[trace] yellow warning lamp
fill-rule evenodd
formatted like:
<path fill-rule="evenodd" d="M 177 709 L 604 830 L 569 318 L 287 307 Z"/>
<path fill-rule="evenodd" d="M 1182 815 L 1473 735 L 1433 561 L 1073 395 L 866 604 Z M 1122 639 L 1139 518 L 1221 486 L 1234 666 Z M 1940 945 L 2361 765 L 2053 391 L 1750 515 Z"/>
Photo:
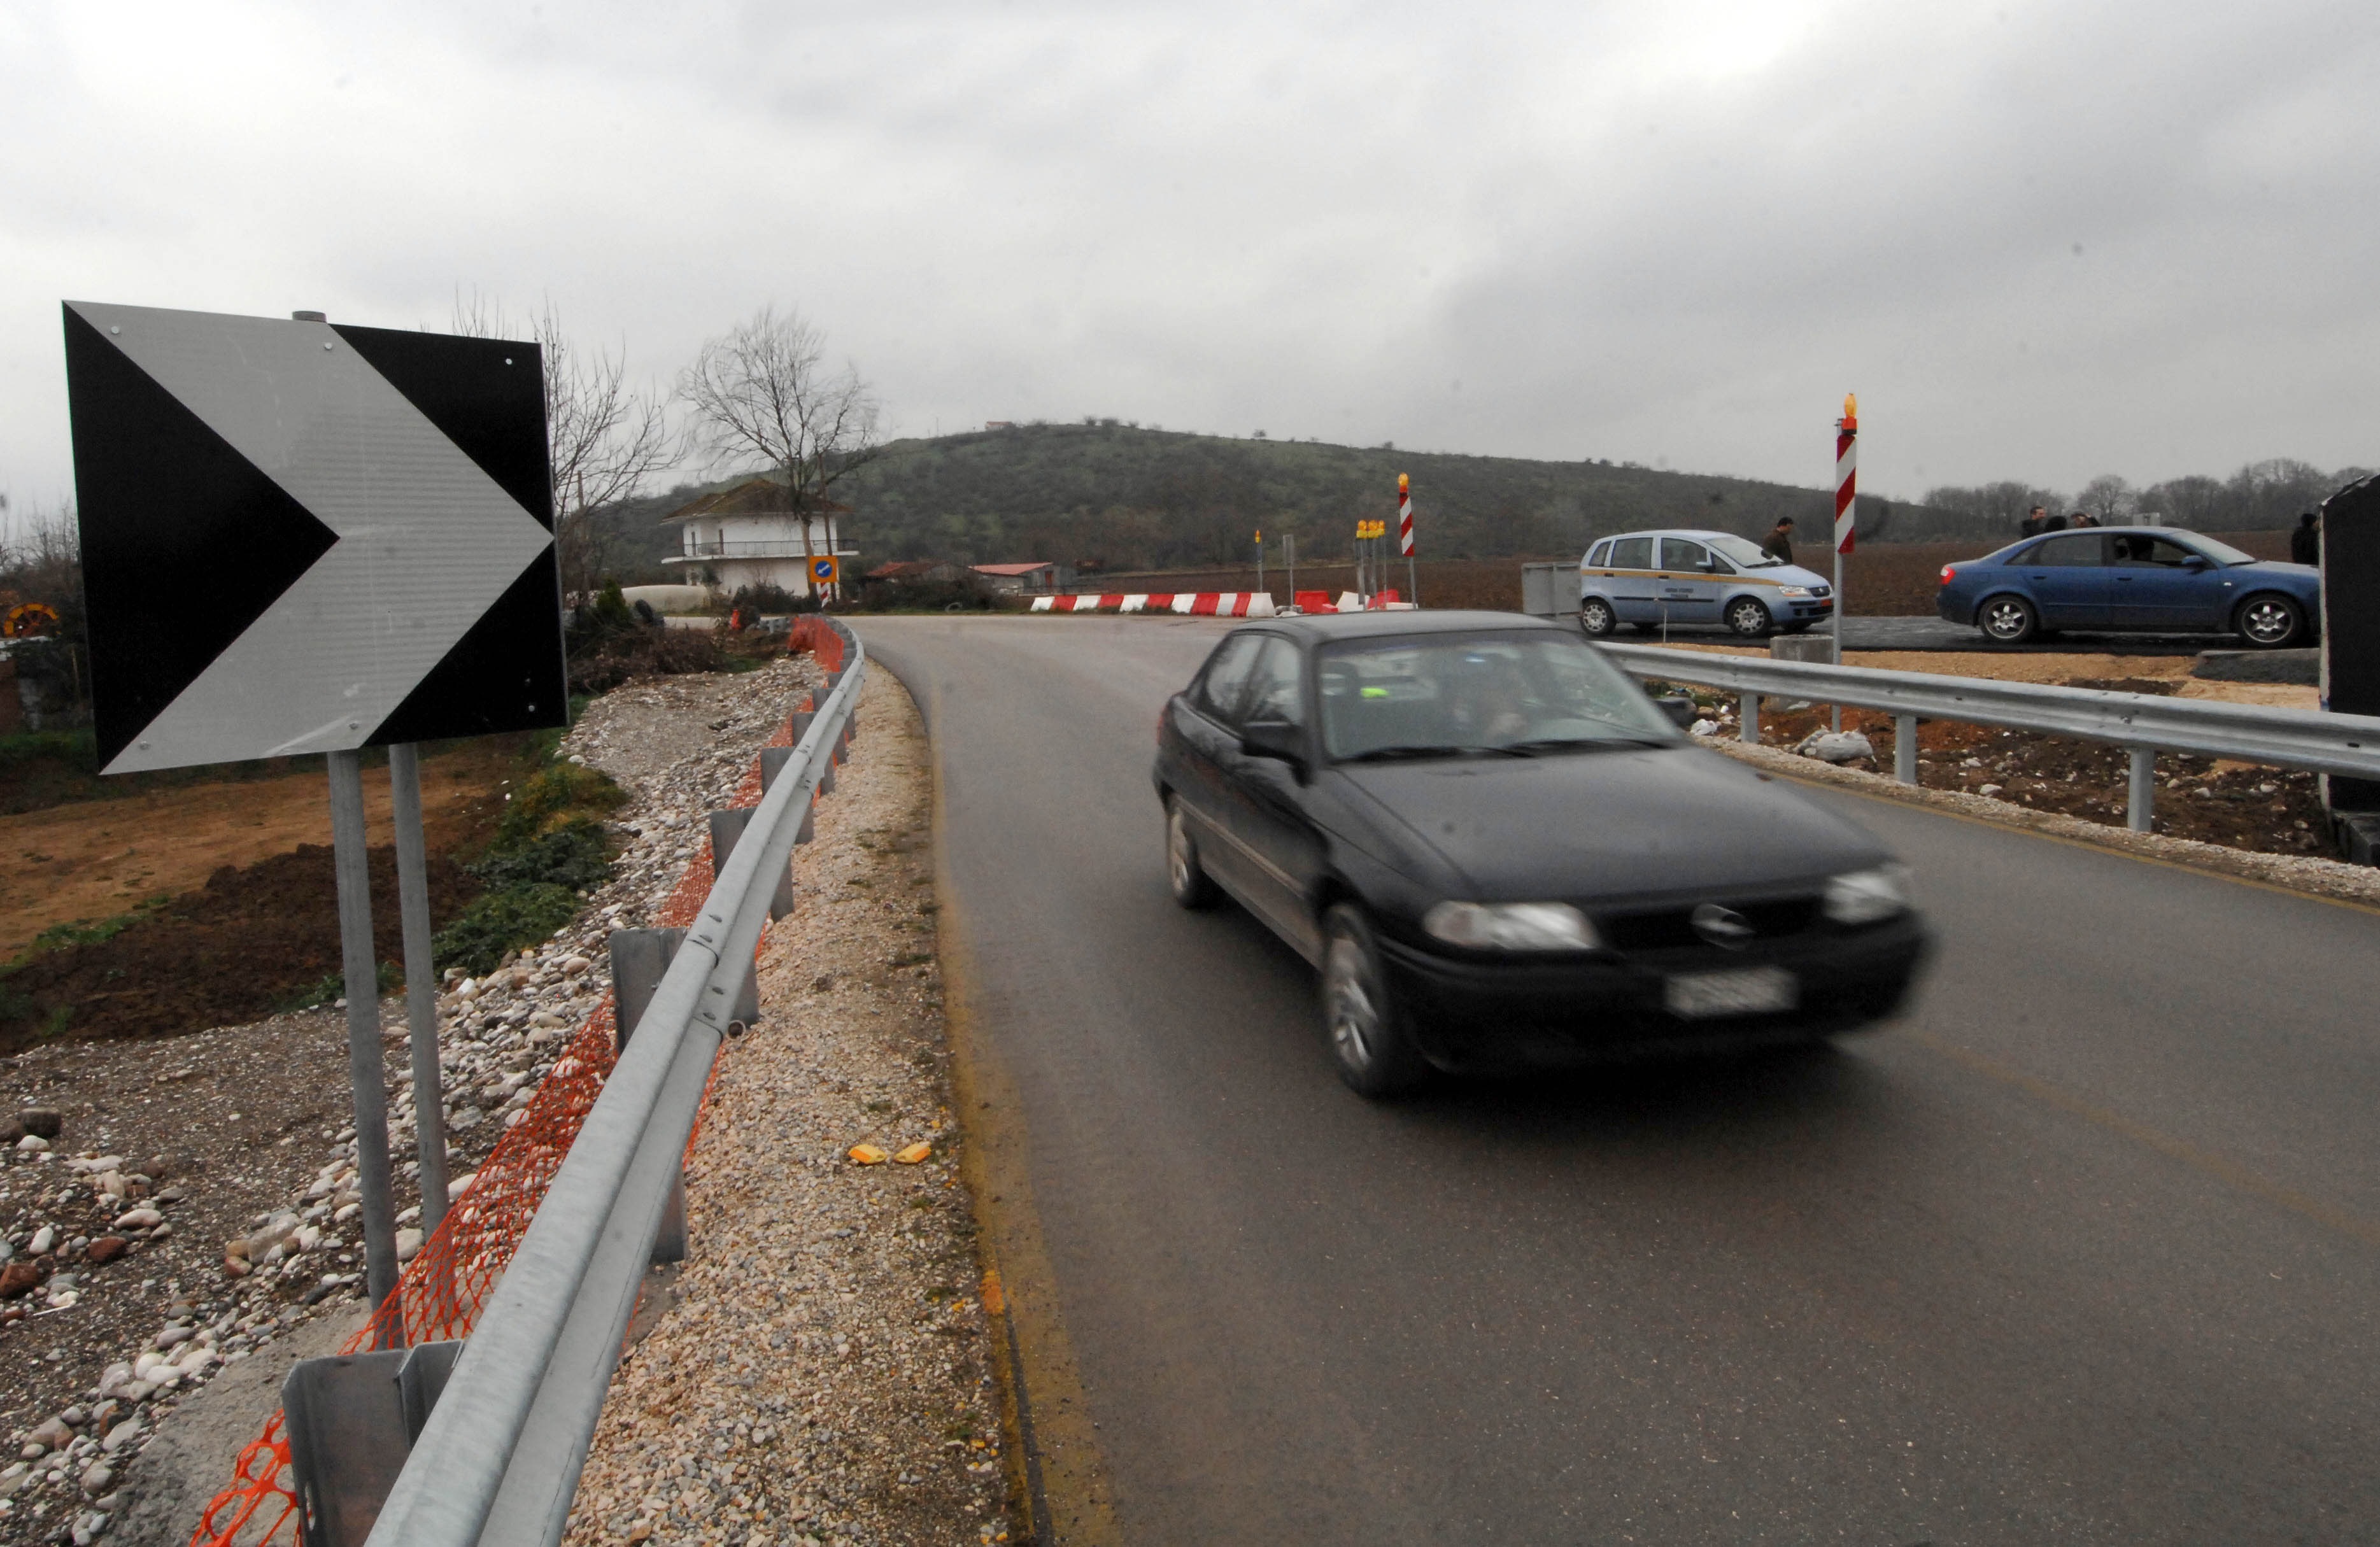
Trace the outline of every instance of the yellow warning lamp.
<path fill-rule="evenodd" d="M 1409 477 L 1407 474 L 1401 473 L 1398 477 L 1398 487 L 1401 499 L 1409 492 Z"/>
<path fill-rule="evenodd" d="M 1855 393 L 1847 393 L 1844 402 L 1843 416 L 1838 427 L 1847 432 L 1857 432 L 1857 403 Z"/>

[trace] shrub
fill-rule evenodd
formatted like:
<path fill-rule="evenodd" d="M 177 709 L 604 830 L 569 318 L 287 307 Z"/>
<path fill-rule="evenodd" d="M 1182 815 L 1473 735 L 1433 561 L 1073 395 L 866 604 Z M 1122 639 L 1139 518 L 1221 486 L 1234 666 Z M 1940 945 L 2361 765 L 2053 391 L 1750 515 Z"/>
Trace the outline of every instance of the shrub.
<path fill-rule="evenodd" d="M 543 940 L 571 922 L 581 905 L 577 890 L 567 886 L 542 882 L 524 882 L 491 891 L 472 903 L 432 940 L 433 961 L 441 969 L 456 965 L 474 976 L 491 972 L 515 949 Z"/>
<path fill-rule="evenodd" d="M 575 821 L 582 821 L 614 809 L 626 801 L 628 795 L 598 769 L 567 762 L 555 762 L 530 777 L 514 791 L 501 821 L 492 851 L 509 851 L 540 835 Z"/>
<path fill-rule="evenodd" d="M 762 614 L 776 615 L 791 613 L 797 610 L 800 598 L 772 583 L 764 582 L 744 586 L 735 591 L 731 599 L 731 607 L 749 616 Z"/>
<path fill-rule="evenodd" d="M 575 889 L 597 888 L 611 876 L 610 847 L 600 826 L 589 818 L 574 817 L 556 828 L 511 847 L 499 847 L 466 868 L 493 890 L 526 883 L 561 885 Z"/>

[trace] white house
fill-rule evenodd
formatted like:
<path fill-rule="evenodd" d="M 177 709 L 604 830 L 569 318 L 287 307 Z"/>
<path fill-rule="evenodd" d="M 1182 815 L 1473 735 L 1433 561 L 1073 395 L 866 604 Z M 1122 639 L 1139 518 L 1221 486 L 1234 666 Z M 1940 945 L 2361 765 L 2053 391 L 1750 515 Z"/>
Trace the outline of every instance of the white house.
<path fill-rule="evenodd" d="M 804 516 L 788 510 L 785 489 L 769 478 L 758 477 L 701 497 L 661 519 L 680 526 L 680 550 L 663 557 L 664 565 L 679 566 L 690 583 L 706 573 L 715 575 L 717 587 L 730 594 L 746 586 L 770 583 L 797 597 L 813 591 L 805 560 L 832 554 L 841 561 L 846 585 L 855 582 L 857 550 L 844 542 L 843 527 L 850 509 L 830 502 L 825 510 Z"/>

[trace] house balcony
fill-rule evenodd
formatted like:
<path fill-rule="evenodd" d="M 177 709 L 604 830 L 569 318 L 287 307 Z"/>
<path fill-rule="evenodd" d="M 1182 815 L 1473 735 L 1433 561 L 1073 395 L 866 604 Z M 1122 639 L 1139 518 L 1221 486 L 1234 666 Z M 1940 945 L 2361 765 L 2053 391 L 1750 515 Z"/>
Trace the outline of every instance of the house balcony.
<path fill-rule="evenodd" d="M 695 562 L 719 559 L 801 559 L 824 555 L 823 545 L 815 545 L 807 552 L 799 540 L 773 540 L 770 539 L 727 540 L 715 539 L 690 544 L 680 552 L 663 556 L 662 564 Z M 834 557 L 847 559 L 858 557 L 856 549 L 841 546 L 834 550 Z"/>

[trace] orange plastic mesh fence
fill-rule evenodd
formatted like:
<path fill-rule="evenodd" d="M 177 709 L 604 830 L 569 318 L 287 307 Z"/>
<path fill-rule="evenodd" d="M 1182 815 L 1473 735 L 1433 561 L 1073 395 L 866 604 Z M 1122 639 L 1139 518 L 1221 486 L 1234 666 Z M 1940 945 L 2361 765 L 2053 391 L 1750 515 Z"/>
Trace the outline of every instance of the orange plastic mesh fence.
<path fill-rule="evenodd" d="M 499 1280 L 612 1069 L 614 1058 L 614 1001 L 608 992 L 563 1050 L 528 1105 L 506 1118 L 507 1130 L 368 1323 L 340 1348 L 342 1354 L 467 1336 Z M 282 1414 L 276 1411 L 259 1437 L 242 1449 L 231 1485 L 211 1500 L 190 1540 L 190 1547 L 250 1547 L 268 1542 L 297 1543 L 301 1528 Z M 698 850 L 653 916 L 657 927 L 684 927 L 694 920 L 715 878 L 707 848 Z M 762 790 L 757 757 L 729 804 L 736 808 L 756 805 Z M 840 664 L 842 641 L 821 623 L 815 632 L 833 647 L 812 644 L 823 665 Z M 781 722 L 769 746 L 788 745 L 791 727 Z M 701 1130 L 699 1109 L 688 1153 Z"/>

